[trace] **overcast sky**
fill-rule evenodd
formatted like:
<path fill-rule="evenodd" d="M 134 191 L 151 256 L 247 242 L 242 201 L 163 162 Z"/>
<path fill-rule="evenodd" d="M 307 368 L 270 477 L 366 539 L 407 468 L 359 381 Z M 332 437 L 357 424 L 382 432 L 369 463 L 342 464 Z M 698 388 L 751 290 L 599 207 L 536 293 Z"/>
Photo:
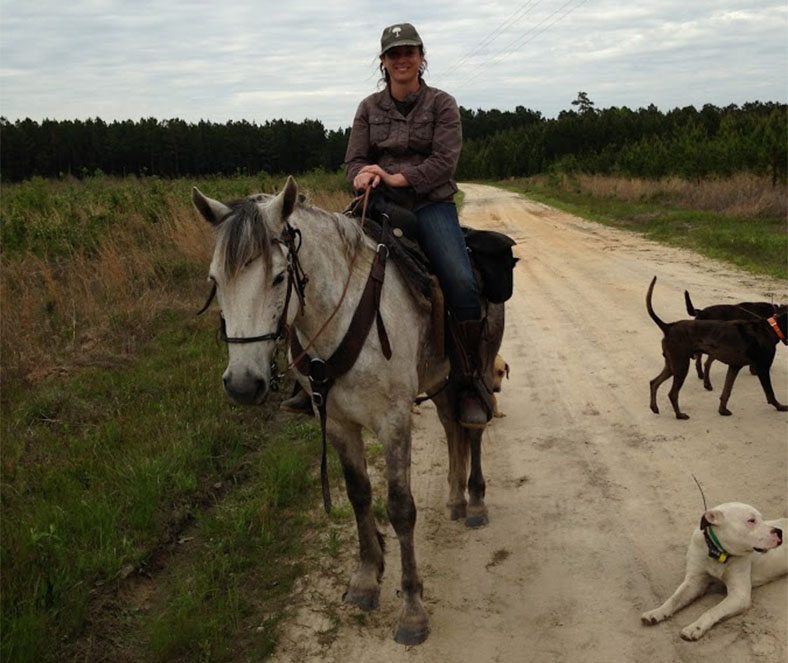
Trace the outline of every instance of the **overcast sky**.
<path fill-rule="evenodd" d="M 518 104 L 552 117 L 570 106 L 580 90 L 587 92 L 598 108 L 623 105 L 635 109 L 653 103 L 662 109 L 710 103 L 720 106 L 758 100 L 786 102 L 788 91 L 788 3 L 784 0 L 537 0 L 522 3 L 466 0 L 399 2 L 273 0 L 0 0 L 0 114 L 8 118 L 135 120 L 145 117 L 217 122 L 318 119 L 329 129 L 350 126 L 358 101 L 377 88 L 379 38 L 384 26 L 407 20 L 417 27 L 425 44 L 429 65 L 427 83 L 450 92 L 464 108 L 513 110 Z"/>

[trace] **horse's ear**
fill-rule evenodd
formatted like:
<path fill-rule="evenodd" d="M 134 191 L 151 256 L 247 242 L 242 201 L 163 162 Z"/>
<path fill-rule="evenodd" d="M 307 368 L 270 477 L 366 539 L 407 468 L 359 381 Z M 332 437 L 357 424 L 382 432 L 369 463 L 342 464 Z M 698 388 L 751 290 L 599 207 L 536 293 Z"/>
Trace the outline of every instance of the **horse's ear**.
<path fill-rule="evenodd" d="M 292 213 L 298 201 L 298 188 L 296 183 L 292 176 L 288 176 L 284 189 L 276 197 L 272 203 L 271 209 L 277 221 L 281 223 L 285 223 Z M 278 210 L 278 216 L 276 213 Z"/>
<path fill-rule="evenodd" d="M 217 225 L 231 210 L 229 207 L 218 201 L 209 198 L 200 192 L 197 187 L 193 187 L 192 192 L 192 201 L 195 208 L 206 221 L 212 225 Z"/>

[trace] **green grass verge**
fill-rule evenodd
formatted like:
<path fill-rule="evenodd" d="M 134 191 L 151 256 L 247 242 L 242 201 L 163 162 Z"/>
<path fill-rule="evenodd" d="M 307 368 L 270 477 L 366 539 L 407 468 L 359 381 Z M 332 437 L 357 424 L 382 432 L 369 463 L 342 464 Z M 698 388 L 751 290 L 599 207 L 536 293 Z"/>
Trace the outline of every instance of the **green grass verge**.
<path fill-rule="evenodd" d="M 195 556 L 168 582 L 160 607 L 146 614 L 124 613 L 126 627 L 136 634 L 127 641 L 140 643 L 139 660 L 182 658 L 220 660 L 228 656 L 231 637 L 259 600 L 258 589 L 275 598 L 286 595 L 301 568 L 287 560 L 298 559 L 303 532 L 310 526 L 303 504 L 320 502 L 313 469 L 319 458 L 319 431 L 311 420 L 280 417 L 275 407 L 243 408 L 230 405 L 222 393 L 220 377 L 226 361 L 226 349 L 216 343 L 214 326 L 206 321 L 162 314 L 149 344 L 133 366 L 85 369 L 69 377 L 52 379 L 31 390 L 4 393 L 2 408 L 3 469 L 1 486 L 2 658 L 10 661 L 59 660 L 83 635 L 97 597 L 108 588 L 117 588 L 134 569 L 140 568 L 191 522 L 200 534 Z M 280 611 L 266 611 L 266 627 L 250 648 L 262 656 L 274 648 Z"/>
<path fill-rule="evenodd" d="M 785 219 L 761 219 L 737 217 L 709 212 L 679 208 L 667 200 L 656 199 L 643 202 L 627 202 L 610 197 L 596 198 L 575 188 L 566 189 L 551 183 L 549 178 L 543 182 L 520 180 L 513 182 L 500 182 L 495 184 L 580 217 L 607 225 L 637 232 L 655 241 L 693 250 L 702 255 L 730 263 L 750 272 L 788 280 L 788 230 Z"/>

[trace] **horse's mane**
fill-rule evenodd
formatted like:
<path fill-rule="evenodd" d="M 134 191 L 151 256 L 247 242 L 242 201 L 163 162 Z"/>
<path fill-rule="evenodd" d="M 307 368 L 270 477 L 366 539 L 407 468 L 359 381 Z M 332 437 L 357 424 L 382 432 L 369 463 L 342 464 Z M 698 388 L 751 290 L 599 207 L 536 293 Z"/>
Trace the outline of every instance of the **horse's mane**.
<path fill-rule="evenodd" d="M 272 237 L 257 202 L 263 199 L 258 196 L 235 201 L 228 204 L 231 210 L 218 226 L 217 244 L 224 259 L 222 269 L 229 280 L 235 277 L 242 267 L 257 256 L 262 256 L 266 270 L 270 272 Z"/>
<path fill-rule="evenodd" d="M 361 227 L 357 218 L 351 217 L 344 214 L 329 212 L 318 207 L 302 205 L 301 207 L 312 214 L 329 220 L 337 232 L 344 251 L 345 258 L 350 262 L 357 251 L 363 246 L 366 236 Z"/>
<path fill-rule="evenodd" d="M 228 280 L 234 278 L 242 267 L 252 259 L 262 256 L 266 270 L 270 271 L 271 261 L 271 249 L 274 239 L 264 217 L 264 210 L 258 204 L 270 200 L 275 196 L 264 194 L 258 194 L 253 196 L 227 203 L 231 210 L 217 227 L 217 245 L 223 258 L 222 268 Z M 312 224 L 316 219 L 303 218 L 303 215 L 325 219 L 337 231 L 346 258 L 349 262 L 365 241 L 365 236 L 357 219 L 342 214 L 329 212 L 321 208 L 306 204 L 303 200 L 299 200 L 294 213 L 294 220 L 302 218 L 304 224 Z"/>

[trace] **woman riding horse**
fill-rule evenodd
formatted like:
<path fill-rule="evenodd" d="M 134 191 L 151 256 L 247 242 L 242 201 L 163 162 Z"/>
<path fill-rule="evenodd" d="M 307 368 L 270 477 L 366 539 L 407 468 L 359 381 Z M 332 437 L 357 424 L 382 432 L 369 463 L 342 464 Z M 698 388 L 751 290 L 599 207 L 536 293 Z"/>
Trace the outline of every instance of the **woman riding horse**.
<path fill-rule="evenodd" d="M 462 383 L 456 408 L 458 420 L 463 427 L 483 429 L 492 416 L 491 393 L 482 377 L 481 341 L 484 323 L 482 318 L 479 289 L 470 262 L 453 197 L 458 190 L 454 177 L 462 145 L 461 121 L 458 107 L 452 95 L 424 83 L 423 76 L 427 64 L 422 40 L 412 24 L 402 23 L 386 27 L 381 36 L 380 69 L 385 88 L 361 101 L 355 116 L 345 159 L 348 179 L 358 193 L 370 188 L 391 191 L 399 203 L 407 199 L 417 218 L 416 238 L 440 283 L 448 306 L 453 369 Z M 302 391 L 281 405 L 285 409 L 297 412 L 310 404 Z"/>

